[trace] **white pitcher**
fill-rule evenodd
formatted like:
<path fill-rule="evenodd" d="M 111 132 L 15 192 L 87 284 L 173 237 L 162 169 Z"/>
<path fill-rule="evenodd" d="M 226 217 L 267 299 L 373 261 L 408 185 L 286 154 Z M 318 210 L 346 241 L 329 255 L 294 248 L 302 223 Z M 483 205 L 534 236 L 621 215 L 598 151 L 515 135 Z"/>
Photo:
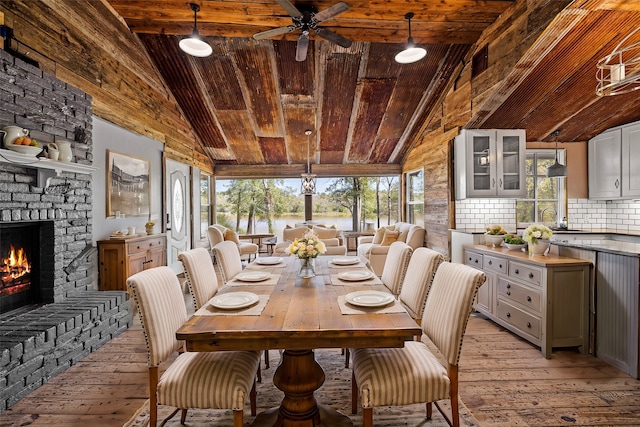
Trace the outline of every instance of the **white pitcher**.
<path fill-rule="evenodd" d="M 69 141 L 56 141 L 56 143 L 59 153 L 58 160 L 62 162 L 71 162 L 72 158 L 72 153 L 71 146 Z"/>
<path fill-rule="evenodd" d="M 9 144 L 13 144 L 16 139 L 20 137 L 25 137 L 29 135 L 29 130 L 22 128 L 18 126 L 5 126 L 3 130 L 5 134 L 3 139 L 5 148 Z"/>

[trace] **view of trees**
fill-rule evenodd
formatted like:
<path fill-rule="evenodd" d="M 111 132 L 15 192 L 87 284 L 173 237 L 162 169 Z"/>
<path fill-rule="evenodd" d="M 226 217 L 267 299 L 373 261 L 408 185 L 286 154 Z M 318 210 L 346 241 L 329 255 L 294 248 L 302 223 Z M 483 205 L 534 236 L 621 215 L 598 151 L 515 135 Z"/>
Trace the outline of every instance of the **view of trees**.
<path fill-rule="evenodd" d="M 217 184 L 216 201 L 217 223 L 242 233 L 254 233 L 257 222 L 265 222 L 269 233 L 275 233 L 275 220 L 285 215 L 304 219 L 304 196 L 300 194 L 298 179 L 248 179 L 246 180 L 219 180 Z M 399 191 L 398 177 L 344 177 L 329 180 L 324 190 L 313 196 L 313 214 L 320 217 L 328 215 L 351 218 L 352 230 L 360 230 L 366 222 L 375 222 L 378 227 L 382 217 L 386 224 L 398 221 Z"/>

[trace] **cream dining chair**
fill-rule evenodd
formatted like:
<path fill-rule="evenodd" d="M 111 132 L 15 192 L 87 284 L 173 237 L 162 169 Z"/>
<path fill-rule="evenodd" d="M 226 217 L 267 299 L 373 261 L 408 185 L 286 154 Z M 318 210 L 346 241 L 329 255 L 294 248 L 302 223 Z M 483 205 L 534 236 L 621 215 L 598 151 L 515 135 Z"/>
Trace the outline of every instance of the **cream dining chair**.
<path fill-rule="evenodd" d="M 442 262 L 438 268 L 427 297 L 422 324 L 423 335 L 421 341 L 406 341 L 404 348 L 362 348 L 353 350 L 352 393 L 352 413 L 356 414 L 359 396 L 363 409 L 363 427 L 373 427 L 373 408 L 383 406 L 400 406 L 425 402 L 427 420 L 432 418 L 432 402 L 452 426 L 459 427 L 458 378 L 458 366 L 463 337 L 477 290 L 485 281 L 484 273 L 467 265 Z M 437 401 L 449 398 L 451 405 L 451 420 L 443 411 Z M 440 354 L 439 356 L 433 353 L 427 343 L 432 343 Z"/>
<path fill-rule="evenodd" d="M 444 260 L 444 256 L 440 253 L 425 247 L 420 247 L 414 250 L 408 265 L 399 296 L 399 301 L 408 311 L 418 324 L 421 324 L 423 314 L 427 296 L 429 292 L 435 274 L 439 266 Z"/>
<path fill-rule="evenodd" d="M 397 299 L 401 291 L 402 285 L 413 250 L 410 246 L 402 242 L 393 242 L 390 247 L 388 253 L 380 280 L 389 290 Z M 345 356 L 345 368 L 349 368 L 350 353 L 350 349 L 343 349 Z"/>
<path fill-rule="evenodd" d="M 161 404 L 178 408 L 168 418 L 173 417 L 178 410 L 182 409 L 181 423 L 184 424 L 188 408 L 223 409 L 233 409 L 234 427 L 241 427 L 243 423 L 243 413 L 247 397 L 250 398 L 252 416 L 256 414 L 256 397 L 255 380 L 260 364 L 260 353 L 256 351 L 180 352 L 184 344 L 176 339 L 176 331 L 188 318 L 180 285 L 176 275 L 171 268 L 163 266 L 145 270 L 133 275 L 127 279 L 127 285 L 131 296 L 137 307 L 147 343 L 148 354 L 150 403 L 150 425 L 155 427 L 157 420 L 157 405 Z M 176 352 L 180 353 L 159 378 L 159 365 Z"/>
<path fill-rule="evenodd" d="M 242 272 L 242 260 L 234 242 L 228 241 L 224 241 L 217 244 L 213 249 L 222 277 L 224 283 L 226 283 L 233 279 L 238 273 Z"/>
<path fill-rule="evenodd" d="M 189 290 L 192 297 L 195 310 L 199 309 L 211 299 L 217 293 L 219 288 L 217 277 L 211 256 L 207 250 L 203 248 L 196 248 L 185 252 L 181 252 L 177 257 L 182 262 L 184 273 Z M 269 369 L 269 357 L 268 350 L 265 350 L 265 367 Z M 261 382 L 261 373 L 259 369 L 258 374 L 258 381 Z"/>

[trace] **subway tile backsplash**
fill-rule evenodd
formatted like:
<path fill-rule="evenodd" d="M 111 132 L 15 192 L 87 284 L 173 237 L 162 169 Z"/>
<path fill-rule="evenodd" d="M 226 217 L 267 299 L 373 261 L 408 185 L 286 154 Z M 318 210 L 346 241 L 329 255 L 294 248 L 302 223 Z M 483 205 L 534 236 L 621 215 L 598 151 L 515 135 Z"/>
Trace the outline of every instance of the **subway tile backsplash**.
<path fill-rule="evenodd" d="M 567 206 L 567 217 L 570 228 L 587 230 L 607 228 L 623 232 L 630 231 L 640 231 L 640 200 L 599 201 L 586 199 L 568 199 Z M 516 227 L 516 217 L 515 199 L 465 199 L 456 201 L 456 228 L 475 229 L 483 229 L 486 225 L 496 223 L 500 224 L 508 231 L 514 231 Z"/>

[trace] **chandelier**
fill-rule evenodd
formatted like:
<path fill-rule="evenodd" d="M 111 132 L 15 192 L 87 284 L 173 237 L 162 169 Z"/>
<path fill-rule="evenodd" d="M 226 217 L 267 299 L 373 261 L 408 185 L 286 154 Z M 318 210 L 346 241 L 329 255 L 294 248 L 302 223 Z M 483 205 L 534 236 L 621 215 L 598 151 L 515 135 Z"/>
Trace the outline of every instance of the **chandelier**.
<path fill-rule="evenodd" d="M 632 36 L 640 30 L 639 26 L 618 44 L 612 53 L 599 60 L 597 64 L 597 72 L 596 76 L 598 81 L 596 92 L 597 96 L 608 96 L 626 93 L 640 89 L 640 40 L 630 43 L 629 41 Z"/>
<path fill-rule="evenodd" d="M 304 135 L 307 135 L 307 162 L 305 172 L 301 174 L 301 194 L 306 195 L 312 195 L 316 193 L 316 175 L 311 173 L 310 156 L 310 136 L 313 130 L 306 130 Z"/>

